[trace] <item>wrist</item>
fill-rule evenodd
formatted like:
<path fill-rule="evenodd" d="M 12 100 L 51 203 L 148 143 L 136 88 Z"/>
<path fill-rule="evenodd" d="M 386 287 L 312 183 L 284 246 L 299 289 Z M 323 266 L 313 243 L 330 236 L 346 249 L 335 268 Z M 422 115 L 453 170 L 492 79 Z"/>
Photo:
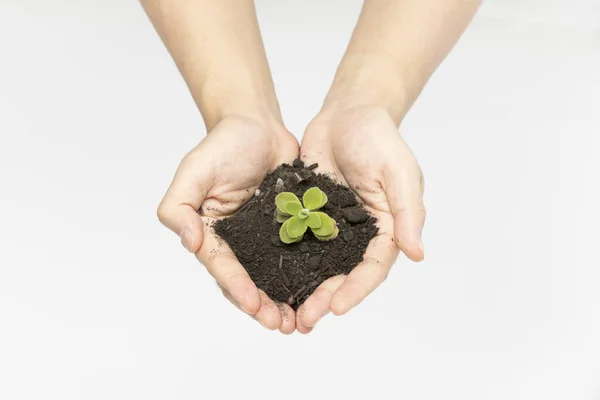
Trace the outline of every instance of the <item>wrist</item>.
<path fill-rule="evenodd" d="M 396 68 L 384 58 L 371 55 L 364 55 L 360 57 L 356 57 L 344 59 L 337 72 L 330 90 L 323 104 L 323 111 L 330 113 L 338 111 L 357 109 L 377 109 L 386 110 L 398 126 L 408 110 L 405 87 Z"/>
<path fill-rule="evenodd" d="M 200 84 L 198 90 L 192 90 L 193 97 L 202 115 L 208 131 L 225 118 L 236 117 L 252 120 L 265 126 L 283 124 L 278 102 L 273 90 L 265 87 L 261 83 L 211 82 Z"/>

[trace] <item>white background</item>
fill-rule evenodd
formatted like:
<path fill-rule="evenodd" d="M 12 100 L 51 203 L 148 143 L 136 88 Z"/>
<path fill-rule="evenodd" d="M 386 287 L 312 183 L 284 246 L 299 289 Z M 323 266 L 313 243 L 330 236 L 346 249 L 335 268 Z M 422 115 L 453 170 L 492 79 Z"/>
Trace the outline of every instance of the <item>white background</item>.
<path fill-rule="evenodd" d="M 174 66 L 137 2 L 118 0 L 0 0 L 0 399 L 306 399 L 599 400 L 600 394 L 600 7 L 599 1 L 488 1 L 462 40 L 438 71 L 400 129 L 422 164 L 427 182 L 426 262 L 417 266 L 400 257 L 387 282 L 346 317 L 326 317 L 310 336 L 286 336 L 265 330 L 226 302 L 207 273 L 156 220 L 155 209 L 181 157 L 204 136 L 203 124 Z M 357 16 L 360 1 L 259 1 L 259 17 L 286 123 L 298 136 L 319 108 Z"/>

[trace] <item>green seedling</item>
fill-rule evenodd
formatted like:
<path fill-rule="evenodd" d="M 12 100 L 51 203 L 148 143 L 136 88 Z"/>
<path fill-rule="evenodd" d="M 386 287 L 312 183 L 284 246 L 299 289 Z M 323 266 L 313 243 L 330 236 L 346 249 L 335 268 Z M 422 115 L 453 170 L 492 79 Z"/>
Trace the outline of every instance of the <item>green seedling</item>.
<path fill-rule="evenodd" d="M 301 203 L 297 196 L 290 192 L 283 192 L 278 194 L 275 199 L 277 207 L 277 213 L 276 218 L 279 223 L 283 223 L 280 229 L 280 237 L 281 241 L 287 244 L 293 243 L 301 241 L 309 227 L 317 239 L 325 241 L 334 239 L 338 236 L 339 230 L 334 220 L 325 213 L 319 211 L 328 201 L 326 194 L 317 187 L 312 187 L 304 193 Z"/>

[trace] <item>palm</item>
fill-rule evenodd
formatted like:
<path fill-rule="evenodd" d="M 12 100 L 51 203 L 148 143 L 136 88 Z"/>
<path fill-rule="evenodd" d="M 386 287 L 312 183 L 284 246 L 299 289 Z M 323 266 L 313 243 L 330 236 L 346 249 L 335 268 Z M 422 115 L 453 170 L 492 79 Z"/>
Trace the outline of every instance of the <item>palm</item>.
<path fill-rule="evenodd" d="M 403 227 L 394 222 L 402 211 L 398 207 L 412 191 L 419 190 L 418 197 L 422 194 L 422 183 L 420 171 L 410 150 L 399 135 L 395 124 L 386 112 L 364 110 L 338 115 L 317 117 L 306 130 L 302 143 L 302 158 L 308 163 L 319 162 L 319 171 L 333 174 L 337 180 L 353 189 L 365 206 L 378 219 L 379 234 L 370 244 L 364 256 L 364 261 L 347 276 L 334 277 L 324 283 L 305 304 L 305 308 L 298 311 L 304 314 L 297 322 L 298 329 L 303 330 L 302 319 L 306 321 L 304 328 L 312 326 L 324 312 L 330 309 L 337 314 L 343 314 L 362 300 L 385 279 L 399 251 L 398 235 Z M 402 181 L 402 188 L 397 184 Z"/>
<path fill-rule="evenodd" d="M 275 132 L 264 129 L 254 125 L 250 125 L 243 121 L 225 121 L 217 126 L 189 155 L 192 164 L 203 163 L 203 173 L 207 174 L 210 185 L 204 199 L 201 210 L 202 215 L 215 218 L 232 215 L 248 200 L 254 195 L 254 191 L 259 187 L 267 173 L 282 163 L 292 161 L 298 154 L 298 145 L 296 139 L 287 131 Z"/>

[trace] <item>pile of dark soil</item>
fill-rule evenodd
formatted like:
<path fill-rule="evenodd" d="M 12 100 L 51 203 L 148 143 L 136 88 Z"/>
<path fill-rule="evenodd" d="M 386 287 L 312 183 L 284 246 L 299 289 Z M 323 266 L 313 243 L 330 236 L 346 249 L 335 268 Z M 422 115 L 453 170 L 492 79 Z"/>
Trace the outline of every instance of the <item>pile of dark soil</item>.
<path fill-rule="evenodd" d="M 316 164 L 305 168 L 301 160 L 296 160 L 293 165 L 283 164 L 274 171 L 269 173 L 253 198 L 248 201 L 234 216 L 216 222 L 214 226 L 215 231 L 230 247 L 257 286 L 276 302 L 288 303 L 296 310 L 321 283 L 332 276 L 348 273 L 363 260 L 364 253 L 370 241 L 378 232 L 374 219 L 357 201 L 354 194 L 350 189 L 335 182 L 326 175 L 313 173 Z M 285 244 L 280 241 L 279 234 L 280 225 L 275 219 L 276 210 L 275 197 L 279 192 L 286 191 L 292 192 L 301 199 L 305 191 L 312 186 L 317 186 L 328 195 L 328 202 L 321 210 L 336 220 L 339 228 L 339 236 L 331 241 L 321 241 L 315 238 L 309 229 L 300 243 Z"/>

